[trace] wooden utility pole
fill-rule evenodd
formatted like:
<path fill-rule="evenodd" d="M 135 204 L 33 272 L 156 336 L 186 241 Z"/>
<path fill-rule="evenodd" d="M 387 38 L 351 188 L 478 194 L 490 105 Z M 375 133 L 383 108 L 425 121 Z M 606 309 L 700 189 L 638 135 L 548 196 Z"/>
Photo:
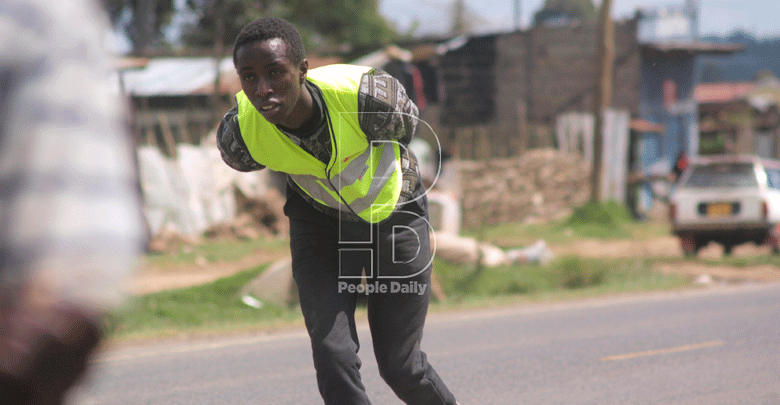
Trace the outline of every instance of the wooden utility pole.
<path fill-rule="evenodd" d="M 221 73 L 221 63 L 224 53 L 225 29 L 224 2 L 220 0 L 213 0 L 212 5 L 212 10 L 214 14 L 215 26 L 215 39 L 213 51 L 213 57 L 215 65 L 215 71 L 214 88 L 211 97 L 211 105 L 212 121 L 209 125 L 214 125 L 219 122 L 221 115 L 221 93 L 220 89 Z"/>
<path fill-rule="evenodd" d="M 613 87 L 614 49 L 614 26 L 611 16 L 612 0 L 602 0 L 600 8 L 598 27 L 597 77 L 595 97 L 593 111 L 594 116 L 593 161 L 591 176 L 591 189 L 590 200 L 596 202 L 600 202 L 602 198 L 601 193 L 601 185 L 603 173 L 603 142 L 604 138 L 603 127 L 604 113 L 611 106 Z"/>
<path fill-rule="evenodd" d="M 136 17 L 133 23 L 135 25 L 133 34 L 133 55 L 138 57 L 147 56 L 149 44 L 153 34 L 155 23 L 155 12 L 157 4 L 157 0 L 142 0 L 137 3 L 133 11 Z"/>
<path fill-rule="evenodd" d="M 464 0 L 455 0 L 453 7 L 453 24 L 451 30 L 452 34 L 457 35 L 461 35 L 466 34 L 468 30 L 468 26 L 466 14 L 466 8 Z"/>
<path fill-rule="evenodd" d="M 514 28 L 517 32 L 521 29 L 522 11 L 522 0 L 514 0 Z"/>

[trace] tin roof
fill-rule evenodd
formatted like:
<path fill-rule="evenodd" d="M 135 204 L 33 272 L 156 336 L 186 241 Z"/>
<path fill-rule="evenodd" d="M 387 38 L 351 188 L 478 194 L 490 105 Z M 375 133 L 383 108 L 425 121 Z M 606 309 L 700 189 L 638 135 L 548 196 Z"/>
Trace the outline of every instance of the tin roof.
<path fill-rule="evenodd" d="M 733 83 L 702 83 L 697 85 L 694 91 L 694 96 L 697 102 L 702 104 L 713 103 L 725 103 L 735 101 L 746 97 L 756 88 L 756 84 L 752 82 L 737 82 Z"/>
<path fill-rule="evenodd" d="M 216 75 L 216 67 L 213 58 L 205 57 L 198 58 L 157 58 L 140 61 L 121 61 L 116 64 L 122 75 L 121 82 L 124 86 L 125 93 L 129 95 L 146 97 L 155 96 L 171 96 L 209 94 L 213 92 Z M 219 89 L 222 94 L 234 94 L 241 90 L 239 79 L 233 64 L 232 57 L 228 57 L 221 60 L 219 64 L 220 79 L 219 84 Z M 329 64 L 342 62 L 339 57 L 308 57 L 310 69 Z"/>
<path fill-rule="evenodd" d="M 130 95 L 139 96 L 164 96 L 202 94 L 208 94 L 212 91 L 216 75 L 216 67 L 214 58 L 157 58 L 149 60 L 144 66 L 136 69 L 122 71 L 122 80 L 125 92 Z M 232 75 L 236 75 L 233 65 L 232 58 L 223 58 L 219 64 L 220 77 L 224 80 Z"/>
<path fill-rule="evenodd" d="M 665 42 L 655 42 L 642 44 L 645 50 L 656 53 L 694 53 L 707 54 L 726 55 L 745 50 L 745 45 L 733 43 L 722 43 L 699 41 L 667 41 Z"/>
<path fill-rule="evenodd" d="M 659 133 L 663 133 L 666 128 L 662 125 L 657 123 L 642 119 L 632 119 L 629 124 L 630 129 L 638 132 Z"/>

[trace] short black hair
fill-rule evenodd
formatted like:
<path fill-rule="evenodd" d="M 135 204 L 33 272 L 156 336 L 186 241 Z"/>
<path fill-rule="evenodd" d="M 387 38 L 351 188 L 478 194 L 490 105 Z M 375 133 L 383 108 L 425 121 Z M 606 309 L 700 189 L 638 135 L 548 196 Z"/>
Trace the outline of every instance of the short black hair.
<path fill-rule="evenodd" d="M 233 56 L 234 66 L 236 63 L 236 54 L 239 47 L 248 43 L 278 38 L 282 39 L 287 44 L 287 56 L 293 64 L 298 65 L 305 59 L 305 52 L 300 34 L 296 28 L 290 23 L 284 19 L 273 17 L 261 17 L 242 28 L 235 41 L 233 49 Z"/>

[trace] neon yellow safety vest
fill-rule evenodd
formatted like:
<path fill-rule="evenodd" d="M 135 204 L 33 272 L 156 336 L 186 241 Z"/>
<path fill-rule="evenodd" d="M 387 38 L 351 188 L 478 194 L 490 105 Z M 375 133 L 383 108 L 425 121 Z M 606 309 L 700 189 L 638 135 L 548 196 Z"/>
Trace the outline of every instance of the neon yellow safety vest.
<path fill-rule="evenodd" d="M 370 145 L 359 124 L 358 115 L 358 93 L 362 75 L 372 68 L 347 65 L 329 65 L 308 71 L 308 79 L 321 89 L 326 107 L 331 138 L 332 150 L 330 162 L 326 165 L 296 144 L 260 114 L 242 91 L 236 95 L 238 107 L 238 122 L 243 139 L 253 159 L 273 170 L 285 173 L 305 192 L 316 201 L 326 206 L 346 212 L 352 212 L 368 222 L 377 223 L 389 217 L 395 209 L 402 186 L 399 144 L 393 141 L 375 141 Z"/>

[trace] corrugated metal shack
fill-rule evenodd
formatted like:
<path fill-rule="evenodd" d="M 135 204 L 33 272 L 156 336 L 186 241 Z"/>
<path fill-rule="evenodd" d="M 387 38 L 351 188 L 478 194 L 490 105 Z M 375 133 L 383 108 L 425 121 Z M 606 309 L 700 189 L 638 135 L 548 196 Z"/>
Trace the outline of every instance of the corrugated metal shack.
<path fill-rule="evenodd" d="M 569 111 L 592 111 L 596 71 L 596 27 L 592 25 L 571 25 L 558 27 L 540 26 L 527 30 L 461 39 L 462 46 L 454 46 L 440 58 L 445 97 L 442 105 L 441 120 L 448 133 L 442 136 L 453 150 L 453 154 L 465 158 L 481 158 L 493 156 L 515 156 L 528 148 L 553 146 L 555 120 L 557 115 Z M 640 47 L 637 41 L 637 19 L 615 23 L 615 73 L 613 107 L 627 110 L 633 117 L 639 112 L 640 76 Z"/>
<path fill-rule="evenodd" d="M 217 63 L 213 58 L 203 57 L 181 58 L 170 57 L 142 60 L 130 69 L 119 70 L 119 80 L 123 90 L 130 100 L 132 111 L 131 123 L 133 131 L 139 144 L 156 146 L 169 155 L 175 155 L 175 145 L 182 143 L 198 144 L 212 129 L 221 116 L 230 106 L 232 94 L 240 89 L 231 58 L 224 58 Z M 213 91 L 219 73 L 219 83 L 218 92 Z"/>
<path fill-rule="evenodd" d="M 128 96 L 132 109 L 131 124 L 138 144 L 157 146 L 167 155 L 175 155 L 175 146 L 181 143 L 200 144 L 203 138 L 211 132 L 222 117 L 235 103 L 234 96 L 241 88 L 231 57 L 223 58 L 216 63 L 215 58 L 203 57 L 170 57 L 164 58 L 126 60 L 119 66 L 117 79 L 123 92 Z M 310 68 L 340 62 L 340 58 L 323 58 L 314 56 L 309 58 Z"/>

